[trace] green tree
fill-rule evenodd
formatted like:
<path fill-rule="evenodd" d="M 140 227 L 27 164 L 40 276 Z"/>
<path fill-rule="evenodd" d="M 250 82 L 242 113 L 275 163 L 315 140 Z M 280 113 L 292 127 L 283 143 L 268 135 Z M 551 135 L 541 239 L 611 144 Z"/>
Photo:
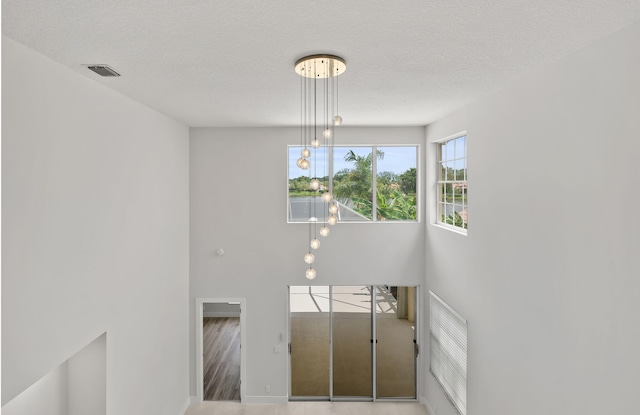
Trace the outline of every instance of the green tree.
<path fill-rule="evenodd" d="M 300 177 L 289 179 L 289 197 L 305 196 L 312 195 L 318 192 L 310 189 L 309 184 L 311 179 L 307 176 L 300 176 Z M 322 183 L 322 179 L 318 178 Z"/>
<path fill-rule="evenodd" d="M 392 172 L 383 172 L 377 175 L 377 188 L 375 193 L 376 201 L 376 219 L 381 220 L 415 220 L 417 216 L 416 208 L 415 191 L 416 172 L 414 167 L 399 176 Z M 368 218 L 373 218 L 372 164 L 373 154 L 371 153 L 365 156 L 358 155 L 350 150 L 345 156 L 344 160 L 353 163 L 353 169 L 343 169 L 334 175 L 334 189 L 335 197 L 344 203 L 348 201 L 353 209 Z M 384 159 L 384 152 L 377 152 L 377 158 Z M 403 176 L 406 191 L 402 188 Z"/>
<path fill-rule="evenodd" d="M 396 189 L 379 189 L 376 193 L 376 218 L 381 221 L 388 220 L 415 220 L 417 216 L 415 197 L 406 195 Z M 354 210 L 367 217 L 372 218 L 373 205 L 371 201 L 366 198 L 360 198 L 356 197 L 351 199 Z"/>
<path fill-rule="evenodd" d="M 403 192 L 407 194 L 416 194 L 416 189 L 417 175 L 416 168 L 411 168 L 406 171 L 399 176 L 400 187 Z"/>
<path fill-rule="evenodd" d="M 355 202 L 355 199 L 367 199 L 371 202 L 372 188 L 372 162 L 373 154 L 371 153 L 365 156 L 355 154 L 351 149 L 344 157 L 345 161 L 353 163 L 353 168 L 348 170 L 339 172 L 334 179 L 334 189 L 335 197 L 340 200 L 345 201 L 350 199 Z M 383 152 L 378 151 L 377 158 L 381 160 L 385 157 Z"/>
<path fill-rule="evenodd" d="M 385 171 L 377 174 L 377 182 L 378 186 L 383 185 L 383 186 L 387 186 L 392 184 L 398 182 L 398 175 L 395 173 L 389 171 Z"/>
<path fill-rule="evenodd" d="M 379 220 L 415 220 L 417 217 L 417 213 L 415 196 L 409 196 L 396 189 L 392 188 L 385 192 L 379 189 L 377 193 L 377 216 Z"/>
<path fill-rule="evenodd" d="M 467 229 L 467 223 L 465 223 L 462 217 L 458 212 L 454 211 L 453 214 L 449 215 L 442 215 L 442 222 L 446 224 L 452 225 L 466 229 Z"/>

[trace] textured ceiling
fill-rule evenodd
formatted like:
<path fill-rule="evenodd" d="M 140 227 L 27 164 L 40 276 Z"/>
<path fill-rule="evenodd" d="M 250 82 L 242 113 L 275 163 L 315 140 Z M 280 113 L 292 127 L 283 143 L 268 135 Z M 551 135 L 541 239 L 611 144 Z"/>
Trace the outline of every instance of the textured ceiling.
<path fill-rule="evenodd" d="M 318 2 L 282 0 L 65 0 L 4 0 L 2 14 L 3 34 L 100 83 L 191 126 L 277 126 L 299 124 L 299 78 L 292 68 L 297 58 L 314 53 L 340 54 L 347 62 L 347 71 L 340 78 L 340 107 L 345 125 L 424 125 L 486 95 L 537 68 L 573 52 L 640 18 L 640 0 L 487 0 L 483 1 L 369 0 L 325 0 Z M 118 78 L 100 78 L 81 65 L 92 63 L 108 63 L 124 76 Z"/>

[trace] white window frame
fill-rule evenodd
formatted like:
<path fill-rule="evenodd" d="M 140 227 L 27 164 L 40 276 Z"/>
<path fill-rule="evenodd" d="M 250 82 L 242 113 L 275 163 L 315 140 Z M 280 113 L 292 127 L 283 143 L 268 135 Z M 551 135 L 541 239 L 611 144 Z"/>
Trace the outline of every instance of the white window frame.
<path fill-rule="evenodd" d="M 376 189 L 377 185 L 377 158 L 376 153 L 379 148 L 390 147 L 410 147 L 416 149 L 416 161 L 415 165 L 416 171 L 416 192 L 415 196 L 416 204 L 416 220 L 378 220 L 376 214 L 372 214 L 372 219 L 359 221 L 354 220 L 344 221 L 338 223 L 419 223 L 421 220 L 420 210 L 421 178 L 420 173 L 421 169 L 420 164 L 420 145 L 418 144 L 340 144 L 332 147 L 341 148 L 348 148 L 352 149 L 359 148 L 367 148 L 372 150 L 372 189 Z M 333 156 L 333 151 L 330 151 L 328 156 L 329 166 L 328 164 L 329 172 L 330 188 L 333 188 L 334 163 Z M 289 193 L 288 180 L 290 172 L 288 168 L 287 175 L 287 190 L 286 194 L 287 200 L 287 223 L 308 223 L 308 221 L 294 221 L 290 219 Z M 300 143 L 299 144 L 287 145 L 287 165 L 290 166 L 289 153 L 289 149 L 293 147 L 300 147 Z M 377 199 L 373 196 L 372 207 L 372 211 L 377 213 Z"/>
<path fill-rule="evenodd" d="M 461 415 L 466 415 L 467 409 L 467 321 L 429 289 L 429 315 L 430 351 L 430 371 L 441 386 L 449 400 Z"/>
<path fill-rule="evenodd" d="M 453 225 L 443 222 L 442 218 L 445 213 L 443 207 L 447 202 L 441 200 L 442 196 L 442 191 L 441 186 L 448 184 L 458 184 L 463 185 L 466 193 L 468 176 L 467 178 L 468 140 L 468 136 L 466 130 L 456 134 L 446 137 L 435 142 L 436 148 L 436 192 L 435 196 L 436 212 L 435 224 L 446 229 L 459 233 L 463 235 L 467 235 L 467 228 Z M 465 170 L 464 180 L 444 180 L 441 176 L 443 162 L 454 162 L 458 160 L 464 160 Z M 464 157 L 458 158 L 454 155 L 452 159 L 447 154 L 447 159 L 443 161 L 442 152 L 442 147 L 450 141 L 457 139 L 465 136 L 465 144 Z M 466 199 L 463 199 L 463 210 L 467 210 L 466 217 L 466 224 L 468 228 L 468 205 Z"/>

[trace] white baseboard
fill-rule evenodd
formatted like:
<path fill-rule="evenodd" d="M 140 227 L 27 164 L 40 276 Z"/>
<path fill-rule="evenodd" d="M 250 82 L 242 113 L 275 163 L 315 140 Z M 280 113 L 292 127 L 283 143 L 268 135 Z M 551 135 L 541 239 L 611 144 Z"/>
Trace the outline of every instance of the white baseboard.
<path fill-rule="evenodd" d="M 284 404 L 288 403 L 288 396 L 246 396 L 243 403 L 252 404 Z"/>
<path fill-rule="evenodd" d="M 191 397 L 188 397 L 182 407 L 182 409 L 179 413 L 180 415 L 184 415 L 186 412 L 188 408 L 193 402 L 193 397 L 189 396 Z"/>
<path fill-rule="evenodd" d="M 421 404 L 426 407 L 429 414 L 430 415 L 435 415 L 436 413 L 429 401 L 425 398 L 427 397 L 420 397 L 420 404 Z"/>
<path fill-rule="evenodd" d="M 238 312 L 203 312 L 203 317 L 207 318 L 208 317 L 240 317 L 240 313 Z"/>

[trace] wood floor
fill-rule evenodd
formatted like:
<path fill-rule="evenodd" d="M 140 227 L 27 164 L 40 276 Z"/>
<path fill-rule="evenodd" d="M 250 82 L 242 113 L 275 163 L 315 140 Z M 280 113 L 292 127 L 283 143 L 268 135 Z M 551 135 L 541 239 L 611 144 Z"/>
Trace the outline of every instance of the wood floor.
<path fill-rule="evenodd" d="M 223 401 L 240 401 L 240 319 L 236 317 L 204 317 L 203 322 L 203 342 L 204 400 Z"/>

